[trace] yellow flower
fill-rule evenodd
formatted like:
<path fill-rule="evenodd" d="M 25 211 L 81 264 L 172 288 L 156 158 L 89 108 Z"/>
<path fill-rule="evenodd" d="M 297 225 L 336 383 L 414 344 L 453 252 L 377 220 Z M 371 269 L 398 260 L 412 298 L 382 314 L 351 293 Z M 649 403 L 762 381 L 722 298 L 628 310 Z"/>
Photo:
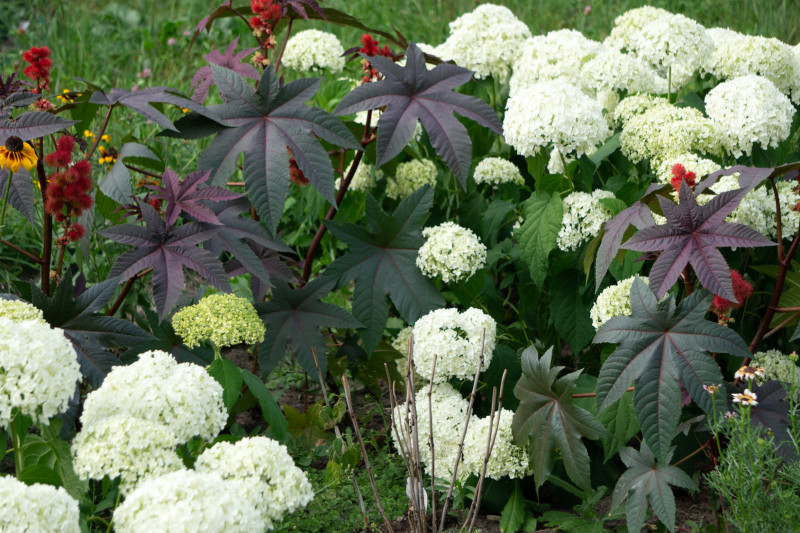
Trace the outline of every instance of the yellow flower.
<path fill-rule="evenodd" d="M 38 161 L 38 157 L 30 144 L 24 142 L 19 137 L 11 136 L 6 139 L 5 145 L 0 146 L 0 169 L 6 169 L 13 173 L 18 171 L 22 167 L 29 171 L 35 167 Z"/>
<path fill-rule="evenodd" d="M 73 103 L 75 100 L 75 98 L 82 96 L 82 93 L 73 93 L 68 89 L 64 89 L 61 95 L 58 95 L 55 97 L 63 103 Z"/>
<path fill-rule="evenodd" d="M 87 129 L 86 129 L 83 134 L 85 138 L 93 138 L 94 136 L 93 132 Z"/>
<path fill-rule="evenodd" d="M 111 137 L 109 135 L 105 134 L 101 136 L 101 140 L 105 142 L 109 142 L 111 141 Z"/>

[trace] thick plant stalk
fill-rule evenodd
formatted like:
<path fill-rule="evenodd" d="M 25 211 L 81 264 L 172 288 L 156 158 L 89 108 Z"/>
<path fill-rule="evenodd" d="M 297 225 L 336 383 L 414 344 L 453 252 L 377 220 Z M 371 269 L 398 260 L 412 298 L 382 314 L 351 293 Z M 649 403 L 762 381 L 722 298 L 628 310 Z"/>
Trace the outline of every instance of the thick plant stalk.
<path fill-rule="evenodd" d="M 369 529 L 369 521 L 364 500 L 356 479 L 355 473 L 351 471 L 351 477 L 358 500 L 365 529 Z M 324 400 L 327 407 L 331 407 L 328 398 L 324 377 L 322 374 L 318 358 L 316 349 L 312 347 L 312 353 L 319 378 Z M 344 443 L 338 423 L 334 422 L 334 431 L 337 439 L 342 440 L 344 447 Z"/>
<path fill-rule="evenodd" d="M 52 248 L 53 221 L 52 216 L 43 211 L 43 236 L 41 262 L 41 289 L 46 296 L 50 297 L 50 271 Z M 47 187 L 47 179 L 44 168 L 43 157 L 39 157 L 37 164 L 37 175 L 43 198 Z M 43 155 L 43 139 L 40 138 L 37 143 L 39 154 Z"/>
<path fill-rule="evenodd" d="M 369 477 L 374 497 L 376 501 L 376 505 L 383 519 L 389 533 L 395 533 L 382 506 L 375 482 L 373 472 L 359 428 L 357 418 L 352 404 L 349 381 L 346 376 L 342 375 L 342 383 L 344 388 L 346 400 L 355 433 L 361 449 L 362 454 Z"/>
<path fill-rule="evenodd" d="M 477 388 L 479 375 L 482 369 L 484 359 L 485 339 L 485 329 L 484 329 L 481 342 L 481 350 L 477 369 L 473 381 L 473 385 L 468 406 L 464 428 L 461 436 L 455 461 L 453 467 L 453 472 L 447 494 L 444 502 L 438 529 L 439 533 L 443 531 L 449 505 L 457 477 L 458 468 L 463 452 L 463 445 L 468 429 Z"/>

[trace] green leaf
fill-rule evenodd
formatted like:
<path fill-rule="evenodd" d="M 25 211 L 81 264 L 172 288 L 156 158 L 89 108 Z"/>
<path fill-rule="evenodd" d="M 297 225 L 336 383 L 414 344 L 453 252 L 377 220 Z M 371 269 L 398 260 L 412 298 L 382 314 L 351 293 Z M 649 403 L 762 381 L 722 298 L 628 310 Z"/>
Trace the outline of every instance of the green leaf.
<path fill-rule="evenodd" d="M 124 161 L 128 158 L 133 158 L 156 161 L 160 161 L 158 157 L 146 146 L 136 143 L 126 143 L 122 147 L 116 161 L 113 165 L 110 170 L 99 182 L 98 187 L 105 195 L 121 204 L 129 203 L 132 196 L 132 191 L 130 173 Z"/>
<path fill-rule="evenodd" d="M 612 513 L 625 501 L 628 531 L 641 531 L 646 513 L 648 501 L 659 520 L 672 532 L 675 527 L 675 500 L 670 485 L 677 486 L 693 491 L 698 489 L 696 483 L 678 467 L 670 465 L 674 449 L 670 449 L 665 455 L 665 460 L 662 464 L 658 461 L 643 441 L 640 451 L 627 447 L 620 450 L 620 457 L 628 468 L 620 477 L 614 490 L 611 508 Z"/>
<path fill-rule="evenodd" d="M 326 269 L 325 276 L 334 276 L 340 285 L 355 279 L 355 286 L 352 311 L 355 318 L 365 326 L 361 334 L 366 352 L 371 354 L 382 337 L 388 316 L 389 308 L 387 300 L 389 296 L 403 319 L 408 323 L 413 323 L 426 313 L 444 306 L 445 301 L 428 278 L 424 277 L 416 265 L 416 258 L 423 241 L 421 230 L 433 203 L 433 190 L 426 185 L 405 198 L 391 215 L 386 214 L 372 196 L 367 194 L 367 219 L 370 231 L 349 223 L 327 222 L 328 227 L 335 236 L 350 246 L 349 253 L 338 258 Z"/>
<path fill-rule="evenodd" d="M 588 157 L 597 167 L 603 161 L 618 149 L 620 148 L 620 133 L 617 133 L 606 140 L 605 143 Z"/>
<path fill-rule="evenodd" d="M 531 346 L 522 353 L 523 376 L 517 383 L 513 392 L 522 401 L 513 416 L 512 429 L 515 441 L 519 445 L 528 445 L 529 458 L 537 490 L 547 479 L 553 468 L 553 457 L 557 448 L 563 461 L 567 474 L 571 480 L 582 488 L 588 489 L 590 485 L 590 465 L 588 453 L 580 437 L 598 439 L 607 435 L 605 428 L 591 413 L 575 405 L 572 396 L 580 371 L 573 372 L 556 379 L 564 366 L 551 366 L 552 348 L 548 349 L 540 359 L 536 348 Z"/>
<path fill-rule="evenodd" d="M 713 298 L 709 291 L 696 291 L 682 301 L 676 310 L 674 296 L 670 294 L 659 302 L 653 292 L 640 278 L 636 278 L 630 292 L 632 316 L 615 316 L 600 327 L 592 342 L 618 344 L 615 352 L 604 362 L 598 377 L 597 391 L 598 411 L 602 412 L 623 395 L 635 379 L 636 385 L 633 401 L 636 417 L 648 446 L 663 463 L 674 436 L 681 410 L 681 395 L 678 380 L 684 385 L 694 401 L 708 414 L 712 414 L 713 402 L 702 386 L 722 383 L 723 379 L 717 363 L 707 355 L 708 352 L 727 353 L 740 357 L 749 357 L 750 353 L 745 342 L 734 330 L 704 319 Z"/>
<path fill-rule="evenodd" d="M 276 440 L 283 442 L 286 438 L 287 434 L 288 422 L 277 403 L 270 392 L 262 381 L 258 377 L 246 370 L 242 370 L 241 374 L 244 382 L 258 402 L 265 420 L 269 425 Z"/>
<path fill-rule="evenodd" d="M 41 432 L 42 436 L 50 447 L 53 453 L 52 469 L 56 472 L 60 479 L 60 483 L 71 496 L 80 502 L 85 500 L 89 485 L 88 480 L 82 480 L 75 472 L 69 443 L 59 437 L 62 424 L 61 420 L 54 418 L 49 425 L 45 425 L 41 426 Z"/>
<path fill-rule="evenodd" d="M 520 486 L 519 480 L 515 480 L 513 493 L 501 513 L 500 528 L 501 532 L 506 533 L 516 533 L 522 525 L 525 517 L 525 501 L 522 490 Z"/>
<path fill-rule="evenodd" d="M 595 332 L 587 306 L 583 303 L 580 292 L 581 285 L 581 277 L 579 271 L 570 269 L 558 273 L 558 283 L 553 286 L 550 291 L 550 311 L 556 331 L 565 339 L 574 353 L 578 353 L 589 344 Z"/>
<path fill-rule="evenodd" d="M 525 205 L 525 222 L 515 234 L 519 242 L 520 257 L 528 265 L 533 282 L 540 288 L 543 284 L 549 266 L 548 259 L 549 254 L 556 246 L 557 237 L 561 226 L 563 211 L 561 199 L 557 194 L 551 195 L 535 190 Z"/>
<path fill-rule="evenodd" d="M 222 358 L 214 361 L 208 368 L 208 373 L 223 386 L 223 397 L 224 403 L 229 412 L 240 395 L 243 382 L 242 370 L 236 364 L 229 360 Z"/>
<path fill-rule="evenodd" d="M 32 485 L 37 483 L 59 487 L 61 486 L 61 481 L 59 475 L 51 468 L 42 464 L 31 464 L 24 467 L 19 475 L 19 480 L 29 485 Z"/>
<path fill-rule="evenodd" d="M 600 414 L 599 419 L 609 432 L 609 435 L 601 440 L 604 450 L 604 462 L 606 462 L 618 452 L 639 430 L 639 428 L 633 407 L 633 393 L 627 393 Z"/>
<path fill-rule="evenodd" d="M 778 307 L 785 308 L 794 308 L 800 306 L 800 263 L 793 261 L 791 262 L 792 269 L 787 271 L 785 279 L 784 289 L 780 297 Z M 779 267 L 775 265 L 752 266 L 753 269 L 774 279 L 777 279 L 779 275 Z M 769 327 L 774 329 L 792 313 L 775 313 Z M 799 319 L 795 318 L 784 325 L 789 326 L 795 324 Z M 800 328 L 800 323 L 797 327 Z"/>
<path fill-rule="evenodd" d="M 317 278 L 300 289 L 293 290 L 283 283 L 276 283 L 272 290 L 271 301 L 255 305 L 259 315 L 265 323 L 267 330 L 264 340 L 259 346 L 259 359 L 264 362 L 262 372 L 271 367 L 283 358 L 287 345 L 293 350 L 301 366 L 314 380 L 318 380 L 318 374 L 312 351 L 316 350 L 321 371 L 324 376 L 327 370 L 327 346 L 325 340 L 319 330 L 320 327 L 347 328 L 360 327 L 361 323 L 340 307 L 319 301 L 334 287 L 334 280 L 323 278 Z"/>

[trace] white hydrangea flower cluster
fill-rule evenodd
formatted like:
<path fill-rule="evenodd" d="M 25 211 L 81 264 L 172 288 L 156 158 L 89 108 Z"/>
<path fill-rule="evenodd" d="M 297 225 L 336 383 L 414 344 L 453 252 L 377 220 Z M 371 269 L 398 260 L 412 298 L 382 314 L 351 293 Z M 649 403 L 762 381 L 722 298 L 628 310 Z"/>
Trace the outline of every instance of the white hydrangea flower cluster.
<path fill-rule="evenodd" d="M 631 36 L 630 48 L 632 52 L 658 69 L 661 74 L 666 75 L 668 67 L 673 67 L 672 77 L 675 81 L 675 67 L 678 66 L 680 71 L 692 74 L 700 68 L 705 58 L 712 54 L 714 47 L 714 42 L 702 25 L 683 15 L 670 13 L 653 19 L 645 23 L 638 32 Z"/>
<path fill-rule="evenodd" d="M 180 468 L 182 464 L 175 451 L 175 446 L 197 436 L 207 440 L 213 439 L 225 425 L 228 414 L 223 402 L 223 387 L 200 366 L 188 363 L 178 364 L 170 354 L 162 351 L 149 351 L 140 355 L 136 364 L 115 367 L 106 377 L 102 386 L 88 395 L 81 418 L 83 429 L 74 440 L 72 448 L 76 471 L 82 478 L 100 479 L 105 475 L 121 478 L 124 491 L 132 490 L 141 479 Z M 119 433 L 120 427 L 129 428 Z"/>
<path fill-rule="evenodd" d="M 439 277 L 446 283 L 467 280 L 486 264 L 486 247 L 480 241 L 475 233 L 468 229 L 449 221 L 436 226 L 423 229 L 422 234 L 426 241 L 419 249 L 416 264 L 425 276 L 433 279 Z"/>
<path fill-rule="evenodd" d="M 0 316 L 13 321 L 22 321 L 31 320 L 45 323 L 42 311 L 33 305 L 21 300 L 13 300 L 0 298 Z"/>
<path fill-rule="evenodd" d="M 450 35 L 444 43 L 436 47 L 435 54 L 445 60 L 451 60 L 463 67 L 475 72 L 475 77 L 482 79 L 491 76 L 504 83 L 508 76 L 510 67 L 520 43 L 531 35 L 529 28 L 506 7 L 487 3 L 479 6 L 473 11 L 465 14 L 450 23 Z"/>
<path fill-rule="evenodd" d="M 330 70 L 335 73 L 342 71 L 345 62 L 343 45 L 335 35 L 314 29 L 308 29 L 294 34 L 287 42 L 282 58 L 282 63 L 289 68 L 297 71 Z"/>
<path fill-rule="evenodd" d="M 75 471 L 81 479 L 121 478 L 120 488 L 123 494 L 130 493 L 142 481 L 184 468 L 182 461 L 175 451 L 175 447 L 179 444 L 179 440 L 169 428 L 156 422 L 117 414 L 83 427 L 73 440 L 72 451 Z"/>
<path fill-rule="evenodd" d="M 524 180 L 518 168 L 512 162 L 500 157 L 486 157 L 476 167 L 474 171 L 474 179 L 477 184 L 483 184 L 500 185 L 506 183 L 517 185 L 524 185 Z"/>
<path fill-rule="evenodd" d="M 706 58 L 703 66 L 706 71 L 721 79 L 730 79 L 750 75 L 758 75 L 769 79 L 783 94 L 788 95 L 796 85 L 800 71 L 797 70 L 795 53 L 791 46 L 777 39 L 743 34 L 727 28 L 713 28 L 707 30 L 716 45 L 713 53 Z M 792 97 L 797 104 L 800 95 L 795 90 Z"/>
<path fill-rule="evenodd" d="M 543 147 L 557 148 L 562 154 L 573 154 L 578 157 L 583 154 L 593 152 L 600 143 L 608 137 L 609 131 L 608 125 L 603 115 L 601 104 L 574 86 L 559 80 L 553 80 L 536 83 L 509 98 L 503 126 L 506 142 L 524 156 L 536 155 Z"/>
<path fill-rule="evenodd" d="M 608 48 L 582 65 L 579 75 L 581 86 L 588 89 L 593 89 L 598 91 L 606 89 L 623 90 L 629 93 L 647 93 L 662 94 L 667 92 L 667 80 L 660 76 L 646 63 L 633 55 L 621 53 L 618 49 Z"/>
<path fill-rule="evenodd" d="M 51 329 L 47 323 L 38 319 L 17 321 L 0 316 L 0 428 L 8 425 L 12 419 L 12 410 L 17 409 L 23 414 L 31 417 L 36 424 L 46 424 L 54 416 L 66 410 L 69 401 L 75 392 L 81 374 L 76 352 L 71 343 L 60 329 Z"/>
<path fill-rule="evenodd" d="M 428 388 L 424 387 L 417 392 L 415 398 L 420 459 L 427 473 L 431 474 L 431 467 L 434 463 L 436 476 L 448 478 L 452 475 L 461 437 L 467 417 L 468 403 L 449 383 L 434 383 L 431 392 L 432 414 L 428 407 Z M 511 427 L 513 412 L 503 408 L 500 412 L 500 425 L 495 443 L 487 467 L 486 477 L 497 479 L 506 476 L 513 478 L 524 477 L 529 471 L 526 449 L 514 445 Z M 489 436 L 490 417 L 479 418 L 473 414 L 469 418 L 469 425 L 464 441 L 463 453 L 458 468 L 457 479 L 463 481 L 473 474 L 479 475 L 482 469 Z M 400 405 L 393 410 L 393 421 L 399 431 L 406 431 L 406 405 Z M 434 457 L 428 444 L 430 439 L 431 415 L 434 421 L 433 427 Z M 399 449 L 397 431 L 391 431 L 395 446 Z"/>
<path fill-rule="evenodd" d="M 634 281 L 637 276 L 632 276 L 606 288 L 598 295 L 594 305 L 590 311 L 590 316 L 593 325 L 596 330 L 611 318 L 617 316 L 628 316 L 632 313 L 630 301 L 630 292 Z M 642 276 L 638 276 L 644 283 L 649 283 L 649 278 Z"/>
<path fill-rule="evenodd" d="M 669 104 L 666 98 L 661 97 L 646 93 L 640 93 L 631 95 L 623 99 L 616 107 L 614 111 L 614 121 L 616 125 L 623 126 L 634 117 L 642 114 L 655 107 L 662 106 L 668 106 Z"/>
<path fill-rule="evenodd" d="M 252 303 L 243 298 L 229 292 L 228 294 L 214 294 L 203 297 L 198 303 L 181 309 L 173 315 L 172 323 L 176 333 L 181 336 L 185 344 L 190 347 L 198 346 L 206 340 L 217 348 L 236 345 L 241 343 L 256 344 L 264 340 L 265 326 Z"/>
<path fill-rule="evenodd" d="M 658 181 L 664 183 L 669 183 L 673 177 L 672 170 L 673 166 L 677 164 L 682 164 L 686 171 L 694 173 L 698 181 L 703 178 L 716 171 L 721 169 L 720 165 L 709 159 L 703 158 L 693 153 L 689 152 L 687 153 L 665 156 L 656 171 Z"/>
<path fill-rule="evenodd" d="M 650 6 L 644 6 L 639 8 L 635 8 L 627 11 L 623 14 L 616 17 L 615 24 L 610 33 L 603 43 L 606 46 L 615 48 L 619 50 L 632 50 L 634 41 L 644 26 L 653 20 L 667 17 L 672 14 L 668 11 L 663 9 Z"/>
<path fill-rule="evenodd" d="M 389 199 L 403 199 L 425 185 L 435 186 L 438 173 L 438 169 L 433 161 L 426 159 L 417 159 L 398 164 L 395 175 L 387 177 L 386 194 Z"/>
<path fill-rule="evenodd" d="M 375 169 L 374 165 L 361 161 L 356 170 L 350 183 L 348 190 L 355 191 L 367 191 L 375 187 L 377 180 L 383 178 L 383 172 Z M 343 174 L 347 177 L 352 167 L 352 161 Z M 336 183 L 337 191 L 340 185 L 340 178 L 337 178 Z"/>
<path fill-rule="evenodd" d="M 510 96 L 514 96 L 520 91 L 528 88 L 537 82 L 558 80 L 575 85 L 581 84 L 581 68 L 583 64 L 603 51 L 604 47 L 601 43 L 588 39 L 579 31 L 568 29 L 561 29 L 527 39 L 518 50 L 513 65 L 513 73 L 510 80 Z"/>
<path fill-rule="evenodd" d="M 754 353 L 751 365 L 764 368 L 765 377 L 759 380 L 762 384 L 767 381 L 774 380 L 787 384 L 787 390 L 792 387 L 794 390 L 795 402 L 800 401 L 800 367 L 786 355 L 780 351 L 775 349 Z"/>
<path fill-rule="evenodd" d="M 488 368 L 491 362 L 496 342 L 496 323 L 491 316 L 476 308 L 471 308 L 461 314 L 455 308 L 443 308 L 431 312 L 417 320 L 413 327 L 414 344 L 413 355 L 416 371 L 428 380 L 433 368 L 434 355 L 437 355 L 435 382 L 445 381 L 451 377 L 462 379 L 472 379 L 477 371 L 483 342 L 483 369 Z"/>
<path fill-rule="evenodd" d="M 754 142 L 764 147 L 775 147 L 788 137 L 795 110 L 790 100 L 768 79 L 757 75 L 747 75 L 721 83 L 709 91 L 705 98 L 707 115 L 714 121 L 721 136 L 721 144 L 737 158 L 744 154 L 750 155 Z"/>
<path fill-rule="evenodd" d="M 727 217 L 726 221 L 745 225 L 761 233 L 772 240 L 777 238 L 776 208 L 771 187 L 762 185 L 749 193 L 744 197 L 737 208 Z M 776 184 L 781 211 L 782 229 L 783 239 L 795 237 L 800 221 L 800 212 L 791 209 L 800 199 L 794 191 L 794 183 L 782 180 L 778 180 Z M 721 177 L 709 188 L 717 194 L 740 188 L 736 175 Z"/>
<path fill-rule="evenodd" d="M 267 437 L 249 437 L 240 440 L 234 444 L 227 442 L 220 442 L 203 452 L 196 461 L 195 468 L 199 473 L 212 473 L 220 475 L 225 480 L 237 485 L 240 495 L 255 508 L 269 529 L 286 514 L 305 506 L 314 498 L 313 489 L 304 472 L 295 465 L 285 446 Z"/>
<path fill-rule="evenodd" d="M 0 476 L 0 528 L 1 532 L 40 533 L 80 533 L 80 515 L 78 502 L 67 493 L 64 488 L 36 483 L 32 485 L 28 485 L 10 476 Z"/>
<path fill-rule="evenodd" d="M 566 165 L 567 165 L 576 159 L 571 156 L 561 154 L 557 148 L 553 148 L 551 151 L 547 167 L 548 174 L 564 174 L 566 171 Z"/>
<path fill-rule="evenodd" d="M 137 362 L 130 365 L 114 367 L 106 377 L 102 386 L 87 397 L 81 419 L 83 426 L 92 425 L 108 417 L 120 415 L 151 421 L 169 428 L 180 442 L 185 442 L 196 436 L 209 440 L 213 439 L 226 424 L 227 414 L 222 398 L 223 391 L 221 385 L 201 366 L 189 363 L 177 363 L 170 353 L 156 350 L 141 353 Z"/>
<path fill-rule="evenodd" d="M 267 525 L 258 511 L 248 499 L 243 498 L 237 486 L 224 480 L 217 473 L 201 473 L 190 470 L 182 470 L 145 481 L 122 502 L 114 513 L 115 530 L 119 533 L 138 533 L 147 531 L 165 533 L 215 533 L 224 531 L 228 533 L 249 533 L 267 530 Z"/>
<path fill-rule="evenodd" d="M 701 112 L 694 108 L 680 108 L 668 104 L 654 106 L 642 113 L 632 117 L 624 124 L 620 140 L 622 153 L 635 164 L 648 158 L 654 166 L 659 165 L 663 159 L 671 154 L 698 151 L 706 153 L 718 154 L 721 147 L 719 143 L 720 132 L 718 130 L 717 123 L 703 116 Z M 625 103 L 624 99 L 619 108 Z"/>
<path fill-rule="evenodd" d="M 561 227 L 557 237 L 557 244 L 559 249 L 568 252 L 577 250 L 580 245 L 591 240 L 598 235 L 604 223 L 612 217 L 612 213 L 598 201 L 604 198 L 614 198 L 614 193 L 597 189 L 590 194 L 583 192 L 572 192 L 563 199 L 563 213 Z"/>

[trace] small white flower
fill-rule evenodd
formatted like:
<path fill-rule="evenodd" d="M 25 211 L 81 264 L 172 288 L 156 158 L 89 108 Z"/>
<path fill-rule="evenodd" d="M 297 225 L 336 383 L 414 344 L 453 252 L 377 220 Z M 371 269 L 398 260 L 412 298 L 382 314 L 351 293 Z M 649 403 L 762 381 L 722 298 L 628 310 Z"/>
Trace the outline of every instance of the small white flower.
<path fill-rule="evenodd" d="M 388 198 L 395 199 L 403 199 L 425 185 L 435 186 L 438 172 L 436 165 L 432 161 L 425 159 L 420 159 L 401 163 L 397 165 L 395 175 L 387 177 L 386 194 Z"/>
<path fill-rule="evenodd" d="M 583 154 L 593 152 L 609 134 L 609 128 L 602 112 L 602 105 L 573 85 L 557 80 L 536 83 L 518 92 L 508 100 L 503 127 L 507 143 L 515 148 L 518 153 L 525 156 L 535 155 L 543 148 L 556 148 L 563 154 L 578 157 Z"/>
<path fill-rule="evenodd" d="M 758 405 L 756 393 L 752 392 L 748 388 L 742 393 L 732 393 L 733 403 L 738 403 L 744 406 L 756 406 Z"/>
<path fill-rule="evenodd" d="M 282 59 L 284 65 L 296 71 L 304 71 L 329 69 L 333 72 L 340 72 L 345 65 L 344 50 L 338 38 L 333 34 L 313 29 L 309 29 L 294 34 L 287 42 Z"/>
<path fill-rule="evenodd" d="M 21 482 L 11 476 L 0 476 L 0 500 L 2 504 L 0 508 L 0 531 L 6 532 L 55 533 L 80 533 L 80 516 L 78 502 L 67 493 L 63 487 L 56 487 L 37 483 L 30 485 Z"/>
<path fill-rule="evenodd" d="M 506 183 L 518 185 L 524 185 L 524 180 L 518 168 L 512 162 L 500 157 L 486 157 L 476 167 L 474 173 L 474 179 L 477 184 L 490 184 L 495 186 Z"/>
<path fill-rule="evenodd" d="M 631 316 L 630 294 L 631 288 L 636 276 L 632 276 L 606 288 L 598 295 L 594 305 L 590 311 L 590 318 L 595 329 L 599 329 L 599 327 L 613 317 L 618 316 Z M 639 276 L 640 279 L 646 283 L 650 282 L 647 277 Z"/>
<path fill-rule="evenodd" d="M 722 136 L 721 142 L 725 149 L 735 156 L 750 155 L 754 143 L 758 143 L 764 148 L 775 147 L 789 135 L 795 110 L 789 98 L 782 94 L 773 83 L 764 77 L 753 75 L 745 75 L 719 84 L 706 95 L 706 112 Z"/>
<path fill-rule="evenodd" d="M 604 223 L 612 217 L 612 213 L 598 201 L 604 198 L 614 198 L 614 193 L 598 189 L 591 193 L 579 192 L 570 193 L 563 201 L 563 213 L 561 227 L 558 234 L 557 243 L 559 249 L 568 252 L 577 250 L 580 245 L 591 240 L 598 235 Z"/>
<path fill-rule="evenodd" d="M 445 222 L 437 226 L 426 228 L 421 232 L 426 241 L 419 249 L 416 264 L 423 274 L 430 278 L 440 278 L 446 283 L 467 280 L 478 270 L 484 266 L 486 261 L 486 248 L 472 231 L 462 227 L 452 222 Z"/>
<path fill-rule="evenodd" d="M 735 379 L 742 379 L 747 381 L 751 381 L 757 378 L 761 378 L 765 377 L 765 370 L 763 367 L 747 366 L 741 366 L 735 373 Z"/>
<path fill-rule="evenodd" d="M 475 77 L 480 79 L 492 76 L 502 82 L 507 79 L 512 61 L 520 43 L 531 35 L 529 28 L 515 16 L 512 11 L 505 7 L 492 4 L 482 4 L 473 11 L 465 14 L 450 23 L 450 35 L 444 43 L 436 47 L 434 54 L 445 60 L 451 60 L 463 67 L 474 71 Z"/>

